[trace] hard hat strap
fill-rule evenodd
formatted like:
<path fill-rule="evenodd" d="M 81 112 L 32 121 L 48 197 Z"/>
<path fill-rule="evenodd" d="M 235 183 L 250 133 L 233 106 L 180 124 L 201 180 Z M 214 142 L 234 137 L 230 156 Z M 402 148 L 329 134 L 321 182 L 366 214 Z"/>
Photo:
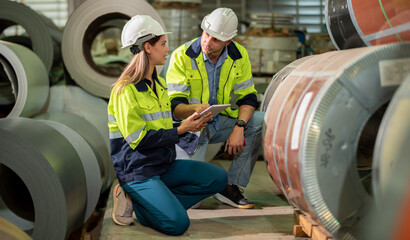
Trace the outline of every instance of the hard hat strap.
<path fill-rule="evenodd" d="M 146 35 L 137 39 L 136 43 L 130 47 L 130 50 L 133 55 L 138 54 L 142 49 L 142 45 L 147 41 L 155 37 L 157 37 L 153 34 L 150 34 Z"/>

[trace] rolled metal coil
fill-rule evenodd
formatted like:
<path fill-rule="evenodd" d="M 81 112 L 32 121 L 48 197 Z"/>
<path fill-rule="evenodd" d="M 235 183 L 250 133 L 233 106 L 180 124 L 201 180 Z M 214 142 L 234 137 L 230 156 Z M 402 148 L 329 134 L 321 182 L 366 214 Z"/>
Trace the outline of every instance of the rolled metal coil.
<path fill-rule="evenodd" d="M 103 140 L 105 141 L 107 149 L 110 149 L 108 122 L 107 103 L 105 100 L 95 96 L 77 86 L 63 85 L 52 85 L 50 88 L 49 98 L 41 113 L 45 113 L 62 112 L 76 115 L 86 119 L 91 124 L 99 131 Z"/>
<path fill-rule="evenodd" d="M 0 1 L 0 34 L 7 28 L 14 25 L 19 25 L 23 27 L 28 34 L 31 41 L 32 50 L 37 54 L 44 64 L 48 73 L 53 65 L 53 63 L 61 63 L 61 53 L 60 49 L 62 33 L 61 31 L 52 21 L 24 4 L 13 1 Z"/>
<path fill-rule="evenodd" d="M 262 108 L 266 110 L 264 122 L 264 155 L 270 175 L 291 203 L 318 220 L 325 228 L 337 238 L 354 239 L 362 223 L 361 219 L 367 212 L 373 199 L 366 190 L 359 177 L 357 162 L 361 138 L 367 134 L 367 126 L 378 121 L 373 116 L 388 103 L 397 87 L 401 76 L 389 74 L 393 65 L 401 62 L 395 70 L 405 73 L 410 59 L 410 44 L 406 43 L 328 52 L 310 57 L 306 61 L 301 60 L 299 66 L 293 67 L 283 77 L 277 76 L 281 82 L 270 99 L 264 99 Z M 275 80 L 272 84 L 277 84 Z"/>
<path fill-rule="evenodd" d="M 13 222 L 16 226 L 25 231 L 34 239 L 65 239 L 73 231 L 84 223 L 87 204 L 87 181 L 81 157 L 67 138 L 52 126 L 41 121 L 25 118 L 2 118 L 0 122 L 0 191 L 2 203 L 1 217 Z"/>
<path fill-rule="evenodd" d="M 111 186 L 115 176 L 114 174 L 113 165 L 109 152 L 101 135 L 97 129 L 88 120 L 83 117 L 71 113 L 57 112 L 48 112 L 34 117 L 34 119 L 41 120 L 47 120 L 65 125 L 80 135 L 88 144 L 91 148 L 97 160 L 99 167 L 95 169 L 95 171 L 99 170 L 101 177 L 101 184 L 98 189 L 102 192 L 106 191 Z"/>
<path fill-rule="evenodd" d="M 363 0 L 326 0 L 325 9 L 326 26 L 333 43 L 338 49 L 346 49 L 359 47 L 379 45 L 384 44 L 398 42 L 406 42 L 410 41 L 410 5 L 409 1 L 386 0 L 381 1 Z"/>
<path fill-rule="evenodd" d="M 152 6 L 144 0 L 118 0 L 114 1 L 108 0 L 87 0 L 76 9 L 70 16 L 64 29 L 62 41 L 62 54 L 64 62 L 69 74 L 73 80 L 85 90 L 94 95 L 109 99 L 111 85 L 117 80 L 118 76 L 112 76 L 107 74 L 100 70 L 93 60 L 91 54 L 91 45 L 94 39 L 103 28 L 99 26 L 113 20 L 128 20 L 133 16 L 139 14 L 152 16 L 155 19 L 164 27 L 164 24 L 161 18 Z"/>
<path fill-rule="evenodd" d="M 409 146 L 410 142 L 410 74 L 400 86 L 394 95 L 383 117 L 377 136 L 374 152 L 372 181 L 373 193 L 375 200 L 375 204 L 372 214 L 367 218 L 369 226 L 362 231 L 362 239 L 368 240 L 375 239 L 410 239 L 410 233 L 408 230 L 410 226 L 410 150 Z"/>
<path fill-rule="evenodd" d="M 1 115 L 12 117 L 30 117 L 38 113 L 44 106 L 49 95 L 49 82 L 47 70 L 41 60 L 36 53 L 25 47 L 20 45 L 4 41 L 0 41 L 0 64 L 4 67 L 5 73 L 11 84 L 3 86 L 3 89 L 0 93 L 5 94 L 5 98 L 10 99 L 10 91 L 14 95 L 15 103 L 11 102 L 12 107 L 10 112 L 5 112 Z"/>

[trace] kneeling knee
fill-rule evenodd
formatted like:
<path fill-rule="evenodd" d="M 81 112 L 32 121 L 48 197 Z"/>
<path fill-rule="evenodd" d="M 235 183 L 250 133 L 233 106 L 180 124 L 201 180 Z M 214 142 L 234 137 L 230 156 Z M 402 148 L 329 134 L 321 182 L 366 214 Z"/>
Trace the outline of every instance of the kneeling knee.
<path fill-rule="evenodd" d="M 161 227 L 161 232 L 162 232 L 169 235 L 177 236 L 181 235 L 189 228 L 190 222 L 188 216 L 181 216 L 174 219 L 166 221 Z"/>

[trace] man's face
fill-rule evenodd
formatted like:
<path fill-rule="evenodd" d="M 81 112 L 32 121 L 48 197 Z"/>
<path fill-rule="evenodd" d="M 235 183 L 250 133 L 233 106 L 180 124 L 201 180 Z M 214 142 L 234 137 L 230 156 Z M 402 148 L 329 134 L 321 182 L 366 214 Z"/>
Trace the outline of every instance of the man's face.
<path fill-rule="evenodd" d="M 212 36 L 205 31 L 203 31 L 201 39 L 201 46 L 202 52 L 209 56 L 210 58 L 212 55 L 216 55 L 219 56 L 225 46 L 227 46 L 230 42 L 230 40 L 225 42 L 217 39 Z"/>

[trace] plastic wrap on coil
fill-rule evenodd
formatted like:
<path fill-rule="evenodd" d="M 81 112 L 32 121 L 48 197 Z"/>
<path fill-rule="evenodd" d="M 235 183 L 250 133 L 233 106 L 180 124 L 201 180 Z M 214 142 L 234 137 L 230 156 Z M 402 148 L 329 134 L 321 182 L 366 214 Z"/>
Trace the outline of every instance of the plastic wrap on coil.
<path fill-rule="evenodd" d="M 337 238 L 355 238 L 363 224 L 362 218 L 368 213 L 373 200 L 359 175 L 363 171 L 357 166 L 360 153 L 361 140 L 367 133 L 367 125 L 373 125 L 374 115 L 388 103 L 400 83 L 400 77 L 406 70 L 408 65 L 399 63 L 408 63 L 410 56 L 410 43 L 403 43 L 331 52 L 312 56 L 305 61 L 301 60 L 299 66 L 292 67 L 286 74 L 279 85 L 270 99 L 265 99 L 262 108 L 266 108 L 264 123 L 264 155 L 270 175 L 289 201 L 303 211 L 311 215 Z"/>
<path fill-rule="evenodd" d="M 31 43 L 31 48 L 40 58 L 43 61 L 48 73 L 53 65 L 53 63 L 61 63 L 61 53 L 60 48 L 62 32 L 53 22 L 24 4 L 13 1 L 0 1 L 0 34 L 7 28 L 14 25 L 20 25 L 25 29 L 29 36 Z M 16 41 L 16 43 L 22 44 L 24 40 L 20 40 L 16 38 L 7 38 L 8 41 Z"/>
<path fill-rule="evenodd" d="M 110 90 L 111 85 L 117 80 L 118 76 L 111 76 L 101 71 L 92 58 L 91 53 L 91 45 L 95 37 L 102 29 L 100 26 L 112 20 L 128 20 L 133 16 L 138 14 L 149 15 L 156 19 L 164 27 L 164 24 L 161 18 L 152 6 L 144 0 L 118 0 L 114 1 L 108 0 L 87 0 L 76 9 L 70 16 L 64 29 L 62 41 L 62 52 L 64 63 L 71 77 L 78 84 L 85 90 L 94 95 L 105 98 L 109 98 Z"/>
<path fill-rule="evenodd" d="M 3 85 L 0 94 L 4 93 L 6 98 L 10 100 L 10 94 L 12 91 L 15 101 L 10 111 L 2 114 L 3 115 L 11 117 L 30 117 L 38 113 L 44 106 L 49 94 L 49 83 L 47 70 L 39 57 L 31 50 L 23 46 L 16 44 L 3 41 L 0 41 L 0 63 L 4 69 L 7 77 L 11 83 L 8 85 Z"/>

